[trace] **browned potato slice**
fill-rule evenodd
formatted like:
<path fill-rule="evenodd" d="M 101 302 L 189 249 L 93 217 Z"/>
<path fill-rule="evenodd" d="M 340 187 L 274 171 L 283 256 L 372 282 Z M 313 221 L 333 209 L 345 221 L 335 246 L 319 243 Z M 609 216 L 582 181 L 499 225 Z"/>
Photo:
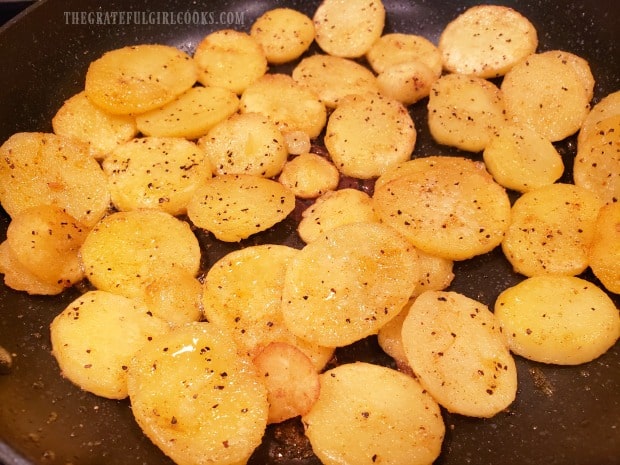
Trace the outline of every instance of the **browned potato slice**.
<path fill-rule="evenodd" d="M 488 252 L 500 244 L 510 221 L 510 203 L 506 190 L 493 180 L 482 164 L 461 157 L 431 156 L 408 161 L 378 180 L 373 197 L 375 209 L 381 220 L 404 235 L 418 248 L 428 254 L 452 260 L 462 260 Z"/>
<path fill-rule="evenodd" d="M 245 32 L 228 29 L 223 29 L 208 34 L 197 46 L 194 55 L 194 60 L 198 68 L 198 81 L 205 86 L 213 86 L 226 88 L 240 95 L 252 83 L 264 74 L 268 66 L 264 51 L 256 39 Z"/>
<path fill-rule="evenodd" d="M 343 364 L 320 375 L 321 391 L 318 399 L 308 414 L 303 416 L 302 420 L 313 450 L 323 464 L 328 465 L 381 463 L 386 464 L 429 465 L 439 456 L 445 432 L 445 428 L 439 407 L 426 390 L 413 378 L 390 368 L 363 362 Z"/>
<path fill-rule="evenodd" d="M 474 417 L 491 417 L 508 407 L 515 399 L 517 388 L 517 373 L 515 363 L 509 351 L 494 314 L 483 304 L 458 293 L 442 291 L 426 291 L 416 298 L 402 326 L 402 341 L 408 361 L 423 387 L 443 406 L 451 412 Z"/>
<path fill-rule="evenodd" d="M 400 33 L 389 33 L 381 36 L 371 47 L 366 54 L 366 58 L 373 70 L 377 73 L 382 73 L 388 68 L 402 63 L 415 62 L 420 62 L 426 65 L 432 72 L 435 77 L 440 77 L 442 70 L 442 58 L 438 49 L 431 41 L 424 37 L 419 35 Z"/>
<path fill-rule="evenodd" d="M 111 114 L 137 114 L 160 107 L 171 101 L 194 85 L 198 76 L 195 64 L 191 57 L 182 51 L 172 46 L 156 44 L 139 44 L 112 50 L 105 53 L 98 59 L 90 63 L 85 80 L 85 91 L 89 100 Z"/>
<path fill-rule="evenodd" d="M 588 267 L 588 253 L 594 233 L 595 224 L 602 203 L 596 196 L 585 189 L 574 185 L 557 183 L 529 191 L 516 200 L 512 208 L 512 220 L 502 244 L 504 253 L 516 271 L 526 276 L 547 275 L 577 275 Z"/>
<path fill-rule="evenodd" d="M 122 399 L 127 397 L 127 373 L 130 362 L 135 352 L 154 337 L 166 333 L 169 329 L 166 322 L 149 314 L 148 309 L 131 299 L 108 292 L 96 290 L 87 292 L 69 304 L 52 322 L 50 328 L 52 351 L 64 376 L 82 389 L 100 396 L 113 399 Z"/>
<path fill-rule="evenodd" d="M 406 108 L 399 102 L 390 98 L 367 93 L 362 95 L 350 95 L 340 100 L 338 106 L 329 117 L 324 142 L 329 154 L 338 170 L 345 175 L 363 179 L 377 177 L 396 165 L 409 159 L 414 148 L 417 136 L 414 123 Z"/>
<path fill-rule="evenodd" d="M 620 320 L 617 308 L 607 294 L 595 285 L 580 278 L 569 276 L 539 276 L 527 279 L 501 293 L 495 304 L 495 314 L 512 351 L 521 356 L 539 362 L 566 365 L 573 365 L 588 362 L 600 356 L 615 344 L 620 334 Z"/>
<path fill-rule="evenodd" d="M 261 46 L 269 63 L 282 64 L 299 58 L 309 47 L 315 36 L 315 29 L 312 19 L 300 12 L 292 9 L 283 7 L 269 10 L 256 19 L 251 28 L 250 33 Z"/>
<path fill-rule="evenodd" d="M 285 323 L 293 333 L 304 339 L 323 346 L 334 347 L 347 345 L 372 334 L 376 334 L 381 326 L 399 313 L 413 292 L 419 271 L 416 251 L 408 242 L 391 228 L 378 223 L 355 223 L 345 225 L 331 230 L 304 247 L 293 259 L 287 268 L 282 298 L 282 310 Z"/>
<path fill-rule="evenodd" d="M 90 232 L 83 244 L 80 253 L 86 276 L 96 288 L 131 297 L 138 297 L 142 295 L 144 287 L 155 279 L 167 277 L 175 267 L 196 275 L 200 265 L 200 249 L 198 241 L 187 223 L 176 218 L 167 213 L 155 210 L 136 210 L 134 211 L 113 213 L 103 219 Z"/>
<path fill-rule="evenodd" d="M 230 175 L 226 174 L 212 178 L 195 193 L 188 206 L 188 215 L 191 221 L 197 226 L 213 233 L 215 237 L 223 241 L 232 242 L 237 242 L 259 232 L 267 229 L 286 218 L 295 206 L 295 196 L 291 191 L 279 182 L 253 175 L 245 174 Z"/>
<path fill-rule="evenodd" d="M 147 437 L 177 464 L 245 464 L 256 447 L 260 444 L 265 431 L 268 412 L 268 405 L 266 389 L 250 359 L 237 353 L 235 344 L 226 332 L 210 323 L 190 323 L 157 337 L 140 349 L 130 364 L 128 372 L 128 389 L 133 415 Z"/>
<path fill-rule="evenodd" d="M 89 153 L 89 146 L 52 133 L 15 133 L 0 148 L 0 204 L 10 216 L 15 216 L 21 211 L 37 205 L 46 204 L 58 206 L 87 227 L 93 226 L 106 212 L 110 205 L 110 196 L 106 177 L 98 163 Z"/>
<path fill-rule="evenodd" d="M 344 2 L 340 0 L 323 0 L 316 10 L 313 18 L 315 29 L 315 40 L 322 50 L 331 55 L 350 58 L 362 57 L 370 48 L 375 41 L 381 37 L 385 22 L 385 8 L 380 0 L 348 0 Z"/>
<path fill-rule="evenodd" d="M 397 64 L 389 67 L 377 75 L 377 83 L 382 94 L 386 96 L 401 102 L 405 105 L 410 105 L 428 96 L 430 92 L 432 85 L 436 78 L 432 71 L 427 65 L 420 61 L 411 61 Z"/>
<path fill-rule="evenodd" d="M 578 145 L 581 143 L 594 132 L 596 132 L 596 125 L 605 119 L 620 114 L 620 90 L 609 94 L 604 97 L 591 108 L 591 110 L 585 118 L 578 134 Z"/>
<path fill-rule="evenodd" d="M 533 25 L 528 19 L 512 8 L 496 5 L 477 5 L 467 9 L 448 24 L 441 34 L 439 41 L 444 67 L 451 72 L 478 76 L 485 78 L 493 78 L 503 75 L 512 67 L 536 50 L 538 43 L 537 31 Z"/>
<path fill-rule="evenodd" d="M 131 139 L 137 134 L 137 129 L 135 117 L 127 115 L 117 115 L 111 114 L 96 106 L 87 98 L 86 93 L 82 91 L 65 101 L 62 106 L 53 117 L 52 122 L 54 133 L 62 136 L 72 138 L 89 145 L 91 156 L 97 159 L 102 159 L 118 145 Z"/>
<path fill-rule="evenodd" d="M 172 101 L 162 107 L 141 114 L 136 117 L 136 124 L 141 133 L 147 136 L 170 137 L 180 137 L 190 139 L 196 139 L 204 135 L 214 126 L 236 112 L 239 106 L 239 99 L 235 93 L 227 89 L 219 87 L 210 87 L 196 86 L 189 89 Z"/>
<path fill-rule="evenodd" d="M 594 234 L 589 252 L 589 264 L 591 269 L 607 290 L 620 295 L 620 203 L 616 202 L 603 206 L 600 211 L 594 229 Z"/>
<path fill-rule="evenodd" d="M 301 415 L 306 415 L 318 397 L 320 392 L 319 374 L 312 362 L 302 351 L 293 345 L 281 342 L 273 342 L 268 345 L 253 359 L 254 363 L 263 379 L 268 391 L 269 409 L 268 423 L 277 423 Z"/>
<path fill-rule="evenodd" d="M 182 138 L 152 137 L 140 137 L 116 147 L 102 163 L 103 170 L 107 175 L 112 202 L 118 210 L 123 211 L 142 209 L 156 209 L 176 216 L 186 213 L 187 205 L 195 192 L 212 176 L 212 168 L 204 153 L 194 143 Z"/>
<path fill-rule="evenodd" d="M 290 160 L 285 164 L 279 177 L 279 181 L 287 187 L 299 198 L 315 198 L 329 191 L 336 189 L 340 179 L 340 175 L 337 168 L 327 159 L 319 155 L 311 153 L 303 153 Z"/>
<path fill-rule="evenodd" d="M 23 211 L 14 217 L 7 228 L 7 240 L 9 246 L 23 267 L 42 281 L 54 285 L 68 287 L 82 280 L 84 276 L 78 256 L 78 252 L 88 233 L 89 229 L 64 212 L 61 208 L 47 205 L 40 205 Z"/>
<path fill-rule="evenodd" d="M 409 364 L 402 341 L 402 325 L 409 312 L 414 299 L 411 299 L 399 314 L 380 328 L 377 337 L 378 344 L 384 352 L 394 359 L 397 369 L 402 372 L 413 376 L 413 372 Z"/>

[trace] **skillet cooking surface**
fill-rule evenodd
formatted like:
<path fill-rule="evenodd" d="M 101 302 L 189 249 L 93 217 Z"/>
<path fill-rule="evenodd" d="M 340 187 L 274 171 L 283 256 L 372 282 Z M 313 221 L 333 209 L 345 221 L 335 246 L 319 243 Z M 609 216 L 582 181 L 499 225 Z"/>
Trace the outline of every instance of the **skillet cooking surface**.
<path fill-rule="evenodd" d="M 0 459 L 9 464 L 145 464 L 154 465 L 171 463 L 142 433 L 133 419 L 128 402 L 106 400 L 83 392 L 61 377 L 50 351 L 49 323 L 80 291 L 74 288 L 57 297 L 31 297 L 0 285 L 0 345 L 14 355 L 12 373 L 0 376 Z M 17 131 L 51 131 L 51 118 L 64 100 L 82 89 L 87 64 L 107 50 L 130 44 L 153 42 L 175 45 L 190 53 L 206 33 L 224 26 L 191 24 L 180 26 L 156 24 L 107 25 L 67 24 L 65 11 L 130 11 L 153 12 L 190 11 L 231 13 L 237 22 L 228 26 L 247 31 L 258 14 L 284 2 L 244 0 L 193 2 L 154 0 L 101 2 L 99 8 L 81 0 L 42 1 L 0 31 L 0 59 L 3 71 L 0 77 L 0 143 Z M 517 399 L 509 409 L 486 421 L 443 413 L 447 431 L 442 453 L 436 464 L 522 465 L 527 464 L 617 465 L 620 453 L 620 349 L 619 343 L 594 362 L 574 367 L 545 366 L 516 357 L 519 379 Z M 620 27 L 620 2 L 609 0 L 575 2 L 528 0 L 494 2 L 514 7 L 532 21 L 539 33 L 539 50 L 563 49 L 587 58 L 596 79 L 595 102 L 608 93 L 620 89 Z M 435 43 L 446 24 L 474 1 L 384 0 L 387 12 L 386 32 L 398 31 L 423 35 Z M 456 278 L 451 288 L 491 306 L 500 291 L 522 279 L 513 272 L 499 250 L 455 265 Z M 269 427 L 263 444 L 253 456 L 249 464 L 319 464 L 304 438 L 300 423 L 295 420 Z M 390 364 L 389 358 L 381 353 L 373 337 L 337 352 L 338 363 L 359 360 Z M 457 153 L 433 144 L 424 121 L 425 100 L 410 108 L 419 134 L 414 156 Z M 294 215 L 270 230 L 242 243 L 277 242 L 299 247 Z M 238 246 L 213 242 L 207 235 L 200 235 L 206 266 Z M 561 181 L 570 182 L 570 160 L 574 153 L 574 137 L 557 144 L 569 168 Z M 285 3 L 311 16 L 318 3 L 294 0 Z M 3 241 L 9 219 L 0 209 L 0 229 Z"/>

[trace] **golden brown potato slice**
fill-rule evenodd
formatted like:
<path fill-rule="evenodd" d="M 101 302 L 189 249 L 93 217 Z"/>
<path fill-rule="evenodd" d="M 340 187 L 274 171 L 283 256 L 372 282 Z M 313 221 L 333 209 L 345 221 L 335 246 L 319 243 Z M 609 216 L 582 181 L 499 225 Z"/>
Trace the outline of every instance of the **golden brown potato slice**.
<path fill-rule="evenodd" d="M 383 222 L 399 231 L 415 246 L 428 254 L 451 260 L 464 260 L 490 251 L 500 244 L 510 222 L 510 202 L 505 189 L 494 181 L 482 164 L 461 157 L 431 156 L 408 161 L 378 179 L 373 196 L 375 210 Z"/>
<path fill-rule="evenodd" d="M 605 96 L 593 106 L 588 114 L 585 118 L 578 134 L 578 145 L 581 143 L 594 132 L 596 132 L 596 125 L 607 118 L 620 114 L 620 89 Z"/>
<path fill-rule="evenodd" d="M 52 353 L 56 359 L 63 376 L 84 390 L 109 399 L 122 399 L 127 397 L 127 374 L 130 361 L 137 350 L 154 337 L 167 332 L 169 328 L 166 322 L 149 314 L 148 309 L 131 299 L 108 292 L 96 290 L 87 292 L 70 303 L 53 321 L 50 326 Z"/>
<path fill-rule="evenodd" d="M 386 12 L 382 2 L 377 0 L 349 0 L 345 2 L 341 0 L 323 0 L 315 11 L 313 18 L 315 29 L 315 40 L 322 50 L 330 55 L 351 58 L 361 57 L 367 52 L 375 41 L 380 38 L 384 28 Z"/>
<path fill-rule="evenodd" d="M 516 200 L 512 208 L 512 220 L 502 244 L 502 249 L 516 272 L 526 276 L 547 275 L 577 275 L 588 267 L 588 253 L 594 233 L 596 221 L 602 203 L 596 196 L 585 189 L 574 185 L 557 183 L 529 191 Z"/>
<path fill-rule="evenodd" d="M 320 384 L 318 372 L 311 360 L 299 349 L 293 345 L 281 342 L 273 342 L 267 345 L 253 360 L 268 390 L 269 410 L 268 423 L 276 423 L 308 413 L 310 409 L 320 394 Z"/>
<path fill-rule="evenodd" d="M 539 276 L 529 278 L 501 293 L 496 302 L 494 312 L 512 351 L 516 354 L 538 362 L 566 365 L 573 365 L 588 362 L 600 356 L 616 343 L 620 334 L 620 320 L 617 308 L 607 294 L 595 285 L 578 277 L 566 276 Z"/>
<path fill-rule="evenodd" d="M 377 335 L 377 340 L 379 345 L 384 352 L 394 359 L 397 369 L 402 372 L 414 376 L 408 361 L 402 341 L 402 325 L 409 312 L 409 310 L 415 298 L 412 298 L 405 306 L 401 312 L 394 318 L 381 327 Z"/>
<path fill-rule="evenodd" d="M 292 191 L 296 197 L 303 198 L 316 198 L 328 191 L 336 190 L 340 179 L 340 174 L 337 168 L 326 158 L 316 154 L 310 153 L 303 153 L 288 161 L 284 166 L 278 180 Z"/>
<path fill-rule="evenodd" d="M 445 428 L 439 406 L 414 378 L 389 368 L 363 362 L 343 364 L 324 373 L 320 377 L 321 391 L 318 399 L 308 414 L 302 417 L 305 431 L 315 453 L 324 465 L 376 463 L 390 464 L 429 465 L 439 456 L 445 432 Z"/>
<path fill-rule="evenodd" d="M 425 291 L 414 301 L 402 326 L 402 343 L 410 365 L 422 385 L 440 405 L 452 412 L 473 417 L 491 417 L 508 407 L 515 400 L 517 388 L 517 373 L 514 360 L 508 349 L 506 341 L 500 330 L 500 326 L 494 315 L 485 305 L 459 293 L 443 291 Z"/>
<path fill-rule="evenodd" d="M 110 195 L 106 177 L 98 163 L 89 153 L 88 145 L 50 133 L 28 132 L 13 134 L 0 148 L 0 204 L 11 217 L 17 215 L 20 211 L 43 204 L 58 206 L 87 227 L 93 226 L 106 212 L 110 205 Z"/>
<path fill-rule="evenodd" d="M 606 289 L 620 295 L 620 203 L 616 202 L 602 207 L 599 213 L 594 229 L 594 234 L 589 252 L 589 264 L 591 269 Z"/>
<path fill-rule="evenodd" d="M 118 145 L 131 139 L 137 134 L 137 128 L 135 118 L 129 115 L 115 115 L 107 112 L 93 104 L 87 97 L 83 90 L 65 101 L 52 119 L 52 125 L 54 133 L 64 137 L 72 138 L 89 145 L 91 156 L 99 160 L 103 158 Z"/>
<path fill-rule="evenodd" d="M 492 78 L 504 75 L 511 68 L 536 50 L 538 43 L 537 31 L 532 23 L 524 16 L 512 8 L 496 5 L 477 5 L 467 9 L 448 24 L 442 32 L 439 41 L 439 45 L 445 69 L 451 72 L 478 76 L 484 78 Z"/>
<path fill-rule="evenodd" d="M 177 464 L 244 464 L 261 441 L 265 430 L 268 412 L 267 392 L 250 359 L 237 353 L 236 346 L 227 333 L 210 323 L 190 323 L 157 337 L 140 349 L 130 364 L 128 372 L 128 389 L 133 415 L 147 437 Z"/>
<path fill-rule="evenodd" d="M 89 100 L 99 107 L 112 114 L 137 114 L 160 107 L 171 101 L 195 84 L 197 77 L 196 65 L 190 56 L 175 47 L 157 44 L 138 44 L 108 51 L 96 60 L 90 63 L 85 80 L 85 91 Z"/>
<path fill-rule="evenodd" d="M 388 33 L 383 35 L 376 41 L 373 44 L 366 54 L 366 58 L 374 71 L 378 74 L 384 72 L 388 68 L 402 63 L 421 62 L 427 66 L 432 72 L 435 77 L 440 77 L 442 70 L 442 58 L 438 48 L 431 41 L 424 37 L 419 35 L 400 33 Z"/>
<path fill-rule="evenodd" d="M 420 61 L 413 61 L 401 63 L 388 67 L 383 71 L 377 75 L 377 83 L 382 94 L 386 96 L 401 102 L 405 105 L 410 105 L 424 98 L 429 96 L 432 86 L 436 78 L 431 69 L 426 65 Z"/>

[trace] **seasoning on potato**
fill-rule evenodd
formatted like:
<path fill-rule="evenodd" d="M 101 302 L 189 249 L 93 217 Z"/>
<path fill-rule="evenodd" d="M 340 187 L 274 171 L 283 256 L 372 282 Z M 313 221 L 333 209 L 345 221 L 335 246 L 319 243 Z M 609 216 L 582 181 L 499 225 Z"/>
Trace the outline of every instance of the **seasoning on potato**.
<path fill-rule="evenodd" d="M 606 289 L 613 293 L 620 294 L 620 203 L 615 202 L 603 206 L 599 212 L 594 228 L 594 233 L 588 255 L 588 261 L 590 268 Z"/>
<path fill-rule="evenodd" d="M 329 160 L 319 155 L 311 153 L 302 153 L 287 162 L 284 166 L 278 180 L 292 191 L 296 197 L 303 198 L 315 198 L 329 191 L 333 191 L 337 188 L 340 178 L 338 170 Z"/>

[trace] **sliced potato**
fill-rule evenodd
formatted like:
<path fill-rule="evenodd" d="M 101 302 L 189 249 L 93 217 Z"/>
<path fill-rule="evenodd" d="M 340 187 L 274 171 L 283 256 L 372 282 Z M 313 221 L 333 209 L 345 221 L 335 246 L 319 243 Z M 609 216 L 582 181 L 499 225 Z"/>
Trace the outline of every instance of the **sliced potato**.
<path fill-rule="evenodd" d="M 403 464 L 414 465 L 429 465 L 439 456 L 445 432 L 445 428 L 439 406 L 414 378 L 382 366 L 361 362 L 341 365 L 326 372 L 320 376 L 321 391 L 318 399 L 308 414 L 303 416 L 302 420 L 313 450 L 324 465 L 379 463 L 393 465 Z"/>
<path fill-rule="evenodd" d="M 141 209 L 155 209 L 177 216 L 185 213 L 189 201 L 193 195 L 212 175 L 212 168 L 204 153 L 194 143 L 182 138 L 154 137 L 144 137 L 134 139 L 115 148 L 102 163 L 103 170 L 107 174 L 112 203 L 120 212 Z"/>
<path fill-rule="evenodd" d="M 419 271 L 416 251 L 406 240 L 389 227 L 376 223 L 355 223 L 345 225 L 328 231 L 321 237 L 308 244 L 293 259 L 287 268 L 282 297 L 282 310 L 285 323 L 293 333 L 302 338 L 320 345 L 331 347 L 345 346 L 377 332 L 381 326 L 399 313 L 413 292 Z"/>
<path fill-rule="evenodd" d="M 51 323 L 50 329 L 52 352 L 57 361 L 63 376 L 84 390 L 109 399 L 122 399 L 127 397 L 127 377 L 128 367 L 135 352 L 154 337 L 166 333 L 169 329 L 166 322 L 149 314 L 147 309 L 131 299 L 104 291 L 95 290 L 85 293 L 69 304 Z"/>
<path fill-rule="evenodd" d="M 376 41 L 373 44 L 366 54 L 366 58 L 374 71 L 379 74 L 383 72 L 388 68 L 402 63 L 417 62 L 421 62 L 427 66 L 433 73 L 434 77 L 440 77 L 442 70 L 442 59 L 441 54 L 436 45 L 426 38 L 419 35 L 400 33 L 388 33 L 383 35 Z"/>
<path fill-rule="evenodd" d="M 229 117 L 237 111 L 239 106 L 239 100 L 236 94 L 230 90 L 219 87 L 210 87 L 196 86 L 189 89 L 172 101 L 161 107 L 141 114 L 136 117 L 136 124 L 141 133 L 146 136 L 169 137 L 177 137 L 191 139 L 196 139 L 206 134 L 213 126 Z"/>
<path fill-rule="evenodd" d="M 137 352 L 129 367 L 128 376 L 128 389 L 133 415 L 147 437 L 177 464 L 244 464 L 261 441 L 265 430 L 268 412 L 268 405 L 266 389 L 249 359 L 238 354 L 234 342 L 219 328 L 209 323 L 191 323 L 154 338 Z"/>
<path fill-rule="evenodd" d="M 188 215 L 193 224 L 210 232 L 218 239 L 228 242 L 237 242 L 259 232 L 266 230 L 277 223 L 285 219 L 293 210 L 295 206 L 295 196 L 291 191 L 279 182 L 253 175 L 245 174 L 225 174 L 211 179 L 195 193 L 188 206 Z"/>
<path fill-rule="evenodd" d="M 210 33 L 204 37 L 196 48 L 193 59 L 198 68 L 198 81 L 205 86 L 213 86 L 226 88 L 238 94 L 242 93 L 250 84 L 267 72 L 268 64 L 263 49 L 255 38 L 244 32 L 231 29 L 223 29 Z"/>
<path fill-rule="evenodd" d="M 451 283 L 455 276 L 453 270 L 453 261 L 448 259 L 431 255 L 420 250 L 417 250 L 420 270 L 420 274 L 419 279 L 413 294 L 414 297 L 428 290 L 445 290 Z"/>
<path fill-rule="evenodd" d="M 65 212 L 61 208 L 47 205 L 40 205 L 21 212 L 12 219 L 6 231 L 8 244 L 19 262 L 31 273 L 44 282 L 54 285 L 59 285 L 67 288 L 82 280 L 84 276 L 78 255 L 81 246 L 90 230 Z"/>
<path fill-rule="evenodd" d="M 445 69 L 451 72 L 477 76 L 484 78 L 492 78 L 504 75 L 508 70 L 535 51 L 538 45 L 537 31 L 532 23 L 524 16 L 512 8 L 496 5 L 477 5 L 467 9 L 448 24 L 442 32 L 439 41 L 439 45 Z"/>
<path fill-rule="evenodd" d="M 350 94 L 361 94 L 369 92 L 379 94 L 380 90 L 375 76 L 368 68 L 353 60 L 345 58 L 322 54 L 316 54 L 302 59 L 292 71 L 292 76 L 295 81 L 313 90 L 327 107 L 331 109 L 335 108 L 342 98 Z"/>
<path fill-rule="evenodd" d="M 234 115 L 216 125 L 203 137 L 198 142 L 198 146 L 202 149 L 217 175 L 228 174 L 246 174 L 269 178 L 279 174 L 287 159 L 288 154 L 284 137 L 276 124 L 265 115 L 260 113 L 243 113 Z"/>
<path fill-rule="evenodd" d="M 313 18 L 315 29 L 315 40 L 322 50 L 330 55 L 351 58 L 355 58 L 363 56 L 377 39 L 381 36 L 385 23 L 386 12 L 382 2 L 378 0 L 349 0 L 345 2 L 341 0 L 323 0 L 315 11 Z"/>
<path fill-rule="evenodd" d="M 282 7 L 268 10 L 256 19 L 251 27 L 250 34 L 261 46 L 269 63 L 280 64 L 295 60 L 303 54 L 314 40 L 315 30 L 312 19 L 297 10 Z"/>
<path fill-rule="evenodd" d="M 173 268 L 180 268 L 196 276 L 200 265 L 200 249 L 198 241 L 187 223 L 178 219 L 167 213 L 155 210 L 137 210 L 126 212 L 117 212 L 106 217 L 93 228 L 82 245 L 80 255 L 86 276 L 96 288 L 131 297 L 138 297 L 142 295 L 144 287 L 154 280 L 167 277 Z"/>
<path fill-rule="evenodd" d="M 96 160 L 91 157 L 87 145 L 55 134 L 35 132 L 26 132 L 13 134 L 0 148 L 0 204 L 11 217 L 17 215 L 20 211 L 43 204 L 58 206 L 87 227 L 93 226 L 106 212 L 110 205 L 110 196 L 106 176 Z"/>
<path fill-rule="evenodd" d="M 502 92 L 491 82 L 481 78 L 459 74 L 447 74 L 436 80 L 433 84 L 430 92 L 428 104 L 428 123 L 431 134 L 437 143 L 459 148 L 466 151 L 477 152 L 481 151 L 485 148 L 494 132 L 505 124 L 505 110 Z"/>
<path fill-rule="evenodd" d="M 570 65 L 576 73 L 586 93 L 589 102 L 593 97 L 595 82 L 595 80 L 588 62 L 583 58 L 570 52 L 562 50 L 549 50 L 551 51 L 541 52 L 541 55 L 552 55 L 563 63 Z"/>
<path fill-rule="evenodd" d="M 386 96 L 401 102 L 405 105 L 410 105 L 428 96 L 430 92 L 432 85 L 436 78 L 432 71 L 427 65 L 420 61 L 411 61 L 397 64 L 389 67 L 377 75 L 377 83 L 382 94 Z"/>
<path fill-rule="evenodd" d="M 90 63 L 85 80 L 85 91 L 89 100 L 102 109 L 113 114 L 137 114 L 160 107 L 170 102 L 195 84 L 197 77 L 196 65 L 190 56 L 175 47 L 157 44 L 139 44 L 112 50 L 105 53 L 98 59 Z"/>
<path fill-rule="evenodd" d="M 490 251 L 501 243 L 510 222 L 510 202 L 505 189 L 495 182 L 482 164 L 461 157 L 431 156 L 408 161 L 378 179 L 373 196 L 374 207 L 381 220 L 401 233 L 415 246 L 428 254 L 451 260 L 464 260 Z"/>
<path fill-rule="evenodd" d="M 620 90 L 608 94 L 595 104 L 585 118 L 580 129 L 578 136 L 578 145 L 581 143 L 594 132 L 596 132 L 596 125 L 605 119 L 620 114 Z"/>
<path fill-rule="evenodd" d="M 269 410 L 268 423 L 276 423 L 308 413 L 308 412 L 319 396 L 320 390 L 319 374 L 311 360 L 299 349 L 293 345 L 281 342 L 273 342 L 268 345 L 252 360 L 262 378 L 268 390 Z"/>
<path fill-rule="evenodd" d="M 516 272 L 526 276 L 547 275 L 577 275 L 588 267 L 588 252 L 593 238 L 596 221 L 602 202 L 593 194 L 583 188 L 568 184 L 557 183 L 529 191 L 516 200 L 512 208 L 512 220 L 502 244 L 502 250 Z"/>
<path fill-rule="evenodd" d="M 520 126 L 513 124 L 508 124 L 497 129 L 490 139 L 483 152 L 483 159 L 488 170 L 499 184 L 509 189 L 524 192 L 556 182 L 562 175 L 564 171 L 564 164 L 561 156 L 551 142 L 527 126 Z"/>
<path fill-rule="evenodd" d="M 316 154 L 310 153 L 303 153 L 288 161 L 284 166 L 278 180 L 292 191 L 296 197 L 303 198 L 316 198 L 328 191 L 335 190 L 338 185 L 340 177 L 338 169 L 326 158 Z"/>
<path fill-rule="evenodd" d="M 297 155 L 310 152 L 311 148 L 311 143 L 309 135 L 303 131 L 295 130 L 297 131 L 288 131 L 283 134 L 288 153 L 292 155 Z"/>
<path fill-rule="evenodd" d="M 616 343 L 620 334 L 620 320 L 617 308 L 607 294 L 595 285 L 578 277 L 560 276 L 540 276 L 529 278 L 501 293 L 495 304 L 495 314 L 507 338 L 511 350 L 518 355 L 539 362 L 566 365 L 573 365 L 588 362 L 600 356 Z"/>
<path fill-rule="evenodd" d="M 52 119 L 52 125 L 54 133 L 64 137 L 72 138 L 89 145 L 91 156 L 99 160 L 103 158 L 118 145 L 131 139 L 137 134 L 137 128 L 135 118 L 129 115 L 115 115 L 107 112 L 93 104 L 88 98 L 85 91 L 81 91 L 65 101 Z"/>
<path fill-rule="evenodd" d="M 303 131 L 311 138 L 316 138 L 321 132 L 325 125 L 327 118 L 326 108 L 316 92 L 296 82 L 291 76 L 279 73 L 271 73 L 263 76 L 249 86 L 242 94 L 240 107 L 242 112 L 257 112 L 269 117 L 277 126 L 279 130 L 285 134 L 289 132 Z"/>
<path fill-rule="evenodd" d="M 517 388 L 517 373 L 515 363 L 508 349 L 506 341 L 500 330 L 500 326 L 494 315 L 485 305 L 459 293 L 443 291 L 426 291 L 416 298 L 402 326 L 402 343 L 410 365 L 422 385 L 438 403 L 451 412 L 474 417 L 491 417 L 508 407 L 515 400 Z"/>
<path fill-rule="evenodd" d="M 589 252 L 589 264 L 591 269 L 606 289 L 620 295 L 620 203 L 616 202 L 602 207 L 599 213 L 594 229 L 594 234 Z"/>
<path fill-rule="evenodd" d="M 362 95 L 350 95 L 340 100 L 338 106 L 330 115 L 324 139 L 325 145 L 335 165 L 343 175 L 364 179 L 377 177 L 392 167 L 409 159 L 414 148 L 417 136 L 414 123 L 406 108 L 399 102 L 390 98 L 367 93 Z"/>
<path fill-rule="evenodd" d="M 409 364 L 402 341 L 402 325 L 415 298 L 412 298 L 398 315 L 381 327 L 377 335 L 377 340 L 379 345 L 384 352 L 394 359 L 397 369 L 402 372 L 410 375 L 415 376 Z"/>

